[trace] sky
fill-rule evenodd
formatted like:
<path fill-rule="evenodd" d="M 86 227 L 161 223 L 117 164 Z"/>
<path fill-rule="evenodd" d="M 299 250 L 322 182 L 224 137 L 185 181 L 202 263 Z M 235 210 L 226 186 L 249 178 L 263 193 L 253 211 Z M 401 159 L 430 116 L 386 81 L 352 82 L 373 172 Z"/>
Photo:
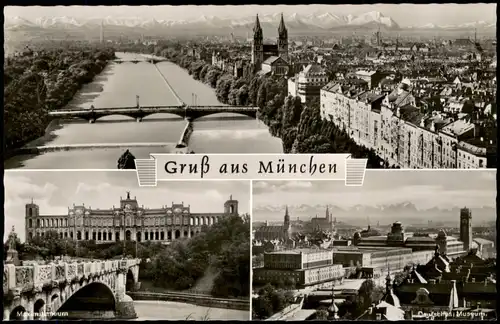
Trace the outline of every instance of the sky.
<path fill-rule="evenodd" d="M 253 206 L 256 207 L 288 205 L 293 206 L 304 204 L 311 205 L 324 205 L 331 204 L 343 208 L 348 208 L 357 205 L 366 205 L 370 206 L 394 204 L 406 202 L 410 202 L 420 209 L 425 209 L 435 207 L 447 208 L 458 207 L 496 207 L 496 171 L 390 171 L 367 171 L 365 176 L 364 185 L 360 187 L 346 187 L 343 181 L 254 181 L 253 186 Z"/>
<path fill-rule="evenodd" d="M 482 20 L 491 23 L 496 21 L 496 4 L 426 4 L 422 5 L 414 4 L 375 4 L 373 5 L 272 5 L 259 6 L 255 5 L 227 6 L 138 6 L 131 7 L 127 6 L 87 6 L 73 6 L 41 7 L 37 6 L 27 7 L 19 7 L 13 6 L 5 7 L 4 11 L 5 17 L 21 17 L 31 20 L 41 17 L 56 17 L 67 16 L 77 18 L 101 18 L 109 16 L 114 17 L 141 17 L 147 19 L 154 18 L 158 20 L 187 20 L 203 16 L 215 16 L 223 18 L 235 18 L 258 14 L 270 14 L 279 13 L 290 14 L 294 13 L 307 14 L 328 12 L 341 15 L 357 15 L 372 11 L 379 11 L 384 15 L 393 18 L 400 26 L 416 26 L 431 23 L 443 25 L 468 23 Z"/>
<path fill-rule="evenodd" d="M 160 208 L 165 205 L 184 202 L 185 205 L 190 205 L 191 212 L 224 212 L 224 202 L 231 197 L 239 201 L 239 214 L 250 213 L 250 183 L 246 181 L 184 181 L 158 182 L 158 187 L 139 187 L 135 170 L 129 171 L 7 171 L 4 178 L 5 194 L 4 210 L 5 220 L 4 242 L 13 226 L 21 240 L 25 240 L 24 225 L 25 205 L 33 200 L 40 207 L 40 214 L 67 214 L 69 206 L 84 204 L 93 208 L 107 209 L 120 205 L 120 197 L 126 197 L 128 190 L 132 198 L 136 196 L 138 203 L 147 208 Z"/>

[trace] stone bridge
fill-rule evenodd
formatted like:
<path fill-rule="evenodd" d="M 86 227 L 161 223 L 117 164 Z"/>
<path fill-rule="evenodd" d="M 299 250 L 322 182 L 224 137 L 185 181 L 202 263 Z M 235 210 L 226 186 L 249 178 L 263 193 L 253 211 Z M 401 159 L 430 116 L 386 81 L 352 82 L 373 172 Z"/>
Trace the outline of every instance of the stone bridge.
<path fill-rule="evenodd" d="M 123 259 L 88 262 L 64 262 L 42 265 L 34 263 L 30 265 L 16 266 L 12 264 L 4 264 L 3 283 L 4 296 L 3 301 L 3 320 L 27 320 L 105 318 L 114 318 L 129 319 L 136 318 L 133 301 L 125 292 L 137 290 L 140 284 L 138 280 L 140 259 Z"/>
<path fill-rule="evenodd" d="M 166 59 L 150 58 L 146 58 L 148 59 L 139 59 L 127 60 L 123 60 L 119 59 L 113 60 L 114 62 L 119 64 L 128 62 L 136 64 L 141 62 L 145 62 L 153 64 L 158 64 L 156 63 L 167 61 Z"/>
<path fill-rule="evenodd" d="M 53 117 L 68 118 L 79 118 L 87 120 L 89 123 L 93 123 L 98 119 L 106 116 L 117 115 L 127 116 L 136 119 L 139 123 L 145 117 L 153 114 L 164 113 L 173 114 L 191 121 L 201 117 L 221 113 L 233 113 L 243 115 L 254 118 L 257 118 L 258 107 L 236 106 L 143 106 L 139 107 L 123 107 L 101 108 L 82 109 L 62 110 L 52 111 L 48 114 Z"/>

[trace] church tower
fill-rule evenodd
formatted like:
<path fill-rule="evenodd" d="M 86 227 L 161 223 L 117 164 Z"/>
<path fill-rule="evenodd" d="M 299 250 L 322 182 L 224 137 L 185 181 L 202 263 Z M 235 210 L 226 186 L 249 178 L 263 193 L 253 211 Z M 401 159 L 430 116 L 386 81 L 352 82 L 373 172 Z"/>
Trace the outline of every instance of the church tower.
<path fill-rule="evenodd" d="M 472 217 L 470 209 L 465 207 L 460 210 L 460 239 L 464 244 L 464 249 L 465 251 L 469 251 L 471 249 L 472 245 Z"/>
<path fill-rule="evenodd" d="M 261 64 L 262 64 L 264 58 L 263 43 L 263 32 L 260 23 L 258 15 L 257 14 L 253 32 L 254 32 L 252 44 L 252 54 L 251 63 L 256 67 L 260 69 Z"/>
<path fill-rule="evenodd" d="M 232 195 L 231 194 L 229 200 L 226 201 L 224 205 L 224 210 L 225 214 L 234 215 L 238 215 L 238 201 L 233 199 Z"/>
<path fill-rule="evenodd" d="M 285 231 L 289 231 L 290 227 L 290 218 L 288 210 L 288 207 L 286 206 L 285 214 L 284 219 L 284 226 L 283 226 Z"/>
<path fill-rule="evenodd" d="M 331 214 L 329 213 L 329 209 L 327 204 L 326 209 L 326 217 L 325 217 L 327 222 L 331 223 L 332 222 L 331 218 Z"/>
<path fill-rule="evenodd" d="M 283 59 L 288 63 L 288 34 L 284 21 L 283 14 L 281 14 L 281 18 L 280 23 L 278 29 L 278 40 L 277 44 L 279 56 Z"/>
<path fill-rule="evenodd" d="M 33 200 L 32 199 L 31 203 L 26 204 L 25 207 L 25 236 L 27 241 L 31 240 L 34 235 L 35 230 L 37 223 L 39 215 L 39 206 L 33 202 Z"/>

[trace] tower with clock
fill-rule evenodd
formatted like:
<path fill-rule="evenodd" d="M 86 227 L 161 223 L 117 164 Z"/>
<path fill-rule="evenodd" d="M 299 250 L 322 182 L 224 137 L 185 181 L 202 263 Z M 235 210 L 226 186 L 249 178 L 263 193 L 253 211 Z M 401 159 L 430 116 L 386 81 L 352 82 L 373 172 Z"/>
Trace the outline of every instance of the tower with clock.
<path fill-rule="evenodd" d="M 464 249 L 465 251 L 469 251 L 471 249 L 472 245 L 472 218 L 471 211 L 469 208 L 465 207 L 460 210 L 460 239 L 464 244 Z"/>

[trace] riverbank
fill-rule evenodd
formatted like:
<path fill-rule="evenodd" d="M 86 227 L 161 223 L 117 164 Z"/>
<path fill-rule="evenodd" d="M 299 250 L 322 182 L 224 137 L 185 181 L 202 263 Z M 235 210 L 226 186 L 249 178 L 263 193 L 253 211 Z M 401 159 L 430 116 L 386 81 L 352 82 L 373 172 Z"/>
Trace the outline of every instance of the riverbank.
<path fill-rule="evenodd" d="M 138 291 L 140 292 L 126 292 L 133 300 L 140 300 L 149 301 L 154 300 L 169 301 L 187 303 L 200 306 L 215 308 L 231 309 L 235 310 L 248 311 L 250 310 L 250 301 L 242 299 L 226 299 L 213 297 L 209 295 L 189 294 L 188 293 L 172 292 L 168 293 L 144 292 Z"/>
<path fill-rule="evenodd" d="M 90 48 L 84 46 L 80 48 L 69 50 L 63 54 L 63 59 L 57 49 L 46 50 L 42 60 L 32 52 L 27 52 L 22 55 L 9 58 L 5 60 L 4 73 L 4 123 L 5 151 L 4 160 L 13 156 L 13 150 L 23 147 L 28 143 L 45 135 L 45 131 L 52 120 L 48 115 L 49 111 L 59 109 L 67 105 L 78 91 L 85 85 L 89 83 L 104 70 L 110 60 L 115 59 L 114 50 Z"/>
<path fill-rule="evenodd" d="M 74 144 L 58 145 L 36 146 L 32 146 L 20 148 L 12 151 L 13 156 L 18 155 L 33 155 L 51 152 L 56 152 L 76 150 L 88 150 L 99 149 L 122 148 L 135 148 L 142 147 L 140 148 L 151 147 L 164 147 L 166 152 L 170 152 L 175 148 L 176 144 L 174 143 L 101 143 L 97 144 Z"/>
<path fill-rule="evenodd" d="M 184 303 L 163 301 L 134 301 L 134 307 L 138 317 L 136 320 L 157 320 L 184 321 L 188 320 L 205 321 L 213 320 L 230 321 L 248 321 L 250 318 L 250 312 L 230 309 L 218 308 L 213 308 Z"/>

